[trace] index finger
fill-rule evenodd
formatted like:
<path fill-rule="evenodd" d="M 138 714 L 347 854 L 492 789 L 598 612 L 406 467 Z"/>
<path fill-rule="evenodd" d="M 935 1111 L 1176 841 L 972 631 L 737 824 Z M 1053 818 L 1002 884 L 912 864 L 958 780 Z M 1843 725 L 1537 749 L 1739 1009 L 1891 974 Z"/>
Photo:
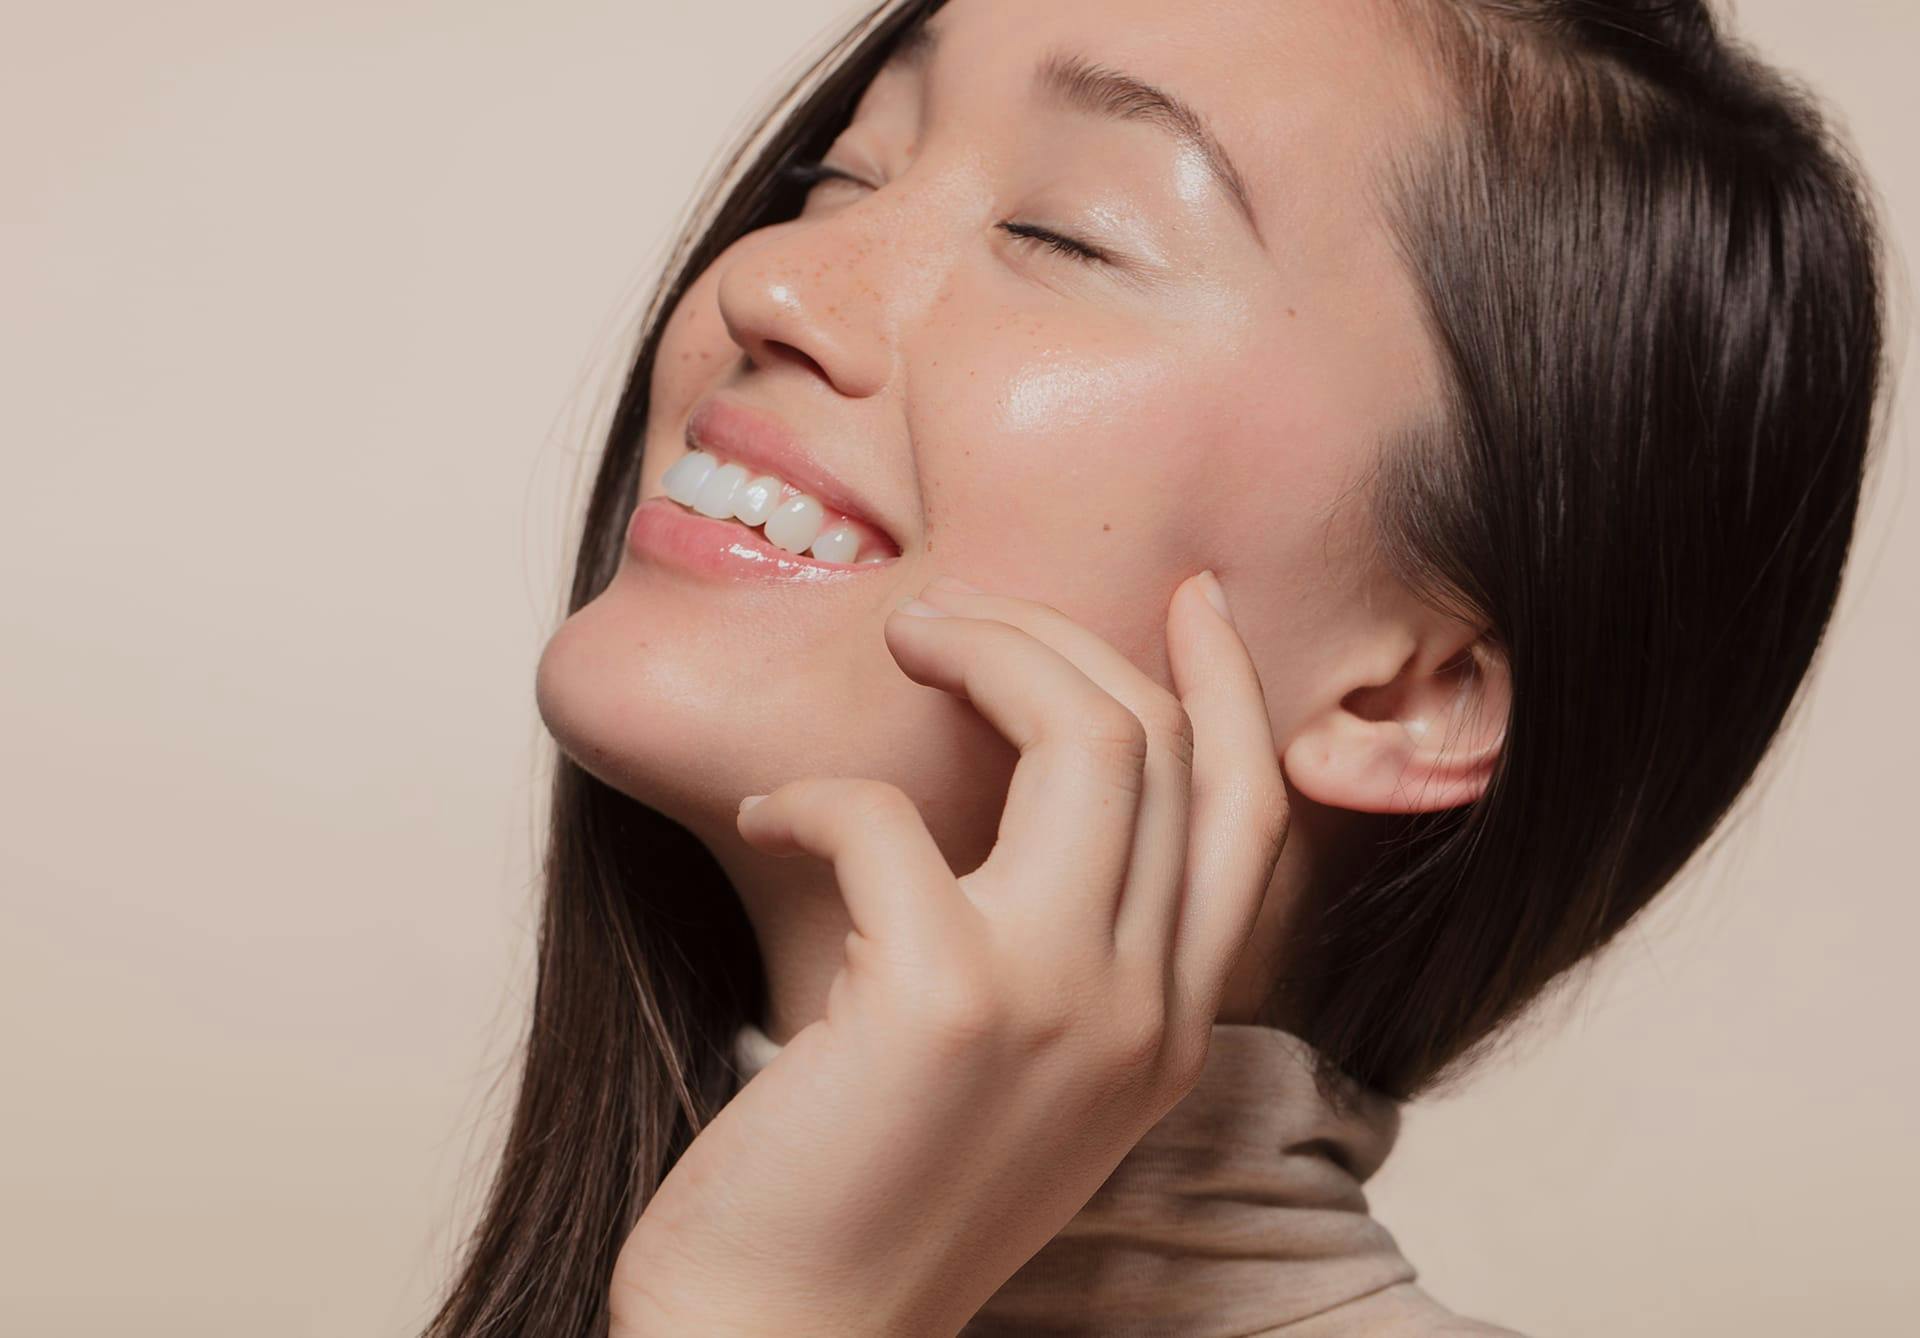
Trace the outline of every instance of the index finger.
<path fill-rule="evenodd" d="M 962 696 L 1019 751 L 994 846 L 983 865 L 961 880 L 970 888 L 984 882 L 1005 885 L 1009 872 L 1019 869 L 1029 885 L 1081 889 L 1059 904 L 1105 917 L 1107 927 L 1125 875 L 1137 813 L 1145 745 L 1139 721 L 1068 658 L 1020 627 L 991 618 L 973 618 L 942 612 L 942 617 L 890 616 L 883 631 L 898 664 L 914 681 Z"/>
<path fill-rule="evenodd" d="M 1175 936 L 1173 968 L 1185 995 L 1216 1013 L 1230 974 L 1253 929 L 1287 835 L 1289 810 L 1279 754 L 1256 666 L 1232 619 L 1217 611 L 1204 590 L 1211 573 L 1204 573 L 1183 585 L 1170 606 L 1168 647 L 1175 686 L 1192 722 L 1195 735 L 1187 890 Z"/>

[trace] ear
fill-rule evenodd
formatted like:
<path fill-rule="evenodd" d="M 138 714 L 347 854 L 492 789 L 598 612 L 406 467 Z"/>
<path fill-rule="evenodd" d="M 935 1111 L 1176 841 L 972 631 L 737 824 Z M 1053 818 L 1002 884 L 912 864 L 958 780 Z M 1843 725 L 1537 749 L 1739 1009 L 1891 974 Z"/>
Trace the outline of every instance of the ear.
<path fill-rule="evenodd" d="M 1333 686 L 1338 698 L 1300 724 L 1285 747 L 1282 766 L 1293 787 L 1318 804 L 1357 812 L 1402 814 L 1442 810 L 1470 803 L 1483 793 L 1501 752 L 1510 702 L 1510 675 L 1505 655 L 1476 627 L 1431 611 L 1414 622 L 1386 625 L 1340 667 L 1346 678 Z"/>

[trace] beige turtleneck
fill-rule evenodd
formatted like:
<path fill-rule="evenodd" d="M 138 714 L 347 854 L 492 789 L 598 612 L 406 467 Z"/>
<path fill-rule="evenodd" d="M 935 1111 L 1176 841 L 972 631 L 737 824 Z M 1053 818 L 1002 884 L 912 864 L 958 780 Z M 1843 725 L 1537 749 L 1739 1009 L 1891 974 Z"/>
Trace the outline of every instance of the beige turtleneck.
<path fill-rule="evenodd" d="M 1029 1336 L 1104 1338 L 1352 1338 L 1358 1336 L 1521 1338 L 1516 1332 L 1452 1314 L 1415 1284 L 1416 1273 L 1384 1226 L 1371 1217 L 1361 1186 L 1383 1163 L 1399 1132 L 1399 1108 L 1391 1099 L 1346 1080 L 1359 1106 L 1343 1117 L 1320 1094 L 1312 1078 L 1315 1051 L 1300 1037 L 1262 1025 L 1217 1024 L 1202 1078 L 1191 1093 L 1141 1139 L 1079 1213 L 1004 1284 L 963 1330 L 961 1338 Z M 733 1055 L 744 1083 L 782 1048 L 751 1023 L 737 1034 Z"/>

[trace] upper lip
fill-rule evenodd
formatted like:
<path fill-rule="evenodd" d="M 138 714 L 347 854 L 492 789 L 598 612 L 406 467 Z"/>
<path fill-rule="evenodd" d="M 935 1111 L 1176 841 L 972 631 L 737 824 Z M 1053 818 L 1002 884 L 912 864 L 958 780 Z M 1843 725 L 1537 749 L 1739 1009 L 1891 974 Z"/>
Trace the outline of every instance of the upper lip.
<path fill-rule="evenodd" d="M 699 403 L 688 420 L 685 436 L 689 448 L 709 451 L 727 461 L 775 475 L 814 496 L 828 508 L 870 526 L 884 534 L 898 546 L 898 539 L 861 492 L 841 480 L 779 419 L 746 405 L 713 396 Z"/>

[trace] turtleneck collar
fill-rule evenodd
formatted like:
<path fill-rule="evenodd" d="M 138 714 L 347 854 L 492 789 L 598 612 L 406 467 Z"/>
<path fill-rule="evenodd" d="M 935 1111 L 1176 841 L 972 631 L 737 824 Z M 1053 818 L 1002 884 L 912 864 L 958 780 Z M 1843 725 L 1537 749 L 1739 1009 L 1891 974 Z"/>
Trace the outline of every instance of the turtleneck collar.
<path fill-rule="evenodd" d="M 1313 1079 L 1316 1051 L 1298 1036 L 1262 1025 L 1216 1024 L 1202 1077 L 1192 1091 L 1140 1140 L 1078 1214 L 997 1292 L 963 1331 L 963 1338 L 999 1338 L 1006 1335 L 1101 1335 L 1105 1338 L 1235 1338 L 1268 1333 L 1416 1278 L 1390 1233 L 1370 1216 L 1362 1185 L 1382 1164 L 1398 1136 L 1401 1109 L 1391 1098 L 1341 1078 L 1354 1107 L 1343 1114 L 1321 1095 Z M 734 1053 L 743 1084 L 782 1049 L 751 1023 L 737 1034 Z"/>

